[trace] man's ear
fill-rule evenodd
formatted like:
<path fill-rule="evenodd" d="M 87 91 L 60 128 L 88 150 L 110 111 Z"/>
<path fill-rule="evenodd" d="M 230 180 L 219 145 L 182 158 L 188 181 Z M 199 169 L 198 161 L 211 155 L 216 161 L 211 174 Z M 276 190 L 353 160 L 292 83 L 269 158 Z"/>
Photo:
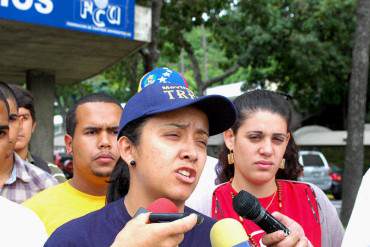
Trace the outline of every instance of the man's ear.
<path fill-rule="evenodd" d="M 118 143 L 118 147 L 121 158 L 128 164 L 133 160 L 135 160 L 136 155 L 136 151 L 135 147 L 131 141 L 125 136 L 123 136 L 119 138 Z"/>
<path fill-rule="evenodd" d="M 227 129 L 229 130 L 224 131 L 223 136 L 224 134 L 224 141 L 226 146 L 229 150 L 233 150 L 234 149 L 234 145 L 235 137 L 234 133 L 232 129 Z"/>
<path fill-rule="evenodd" d="M 35 122 L 33 122 L 32 127 L 32 133 L 35 131 L 37 123 Z"/>
<path fill-rule="evenodd" d="M 72 136 L 71 136 L 68 134 L 67 133 L 64 137 L 65 144 L 67 153 L 71 155 L 73 154 L 73 150 L 72 143 L 73 139 Z"/>

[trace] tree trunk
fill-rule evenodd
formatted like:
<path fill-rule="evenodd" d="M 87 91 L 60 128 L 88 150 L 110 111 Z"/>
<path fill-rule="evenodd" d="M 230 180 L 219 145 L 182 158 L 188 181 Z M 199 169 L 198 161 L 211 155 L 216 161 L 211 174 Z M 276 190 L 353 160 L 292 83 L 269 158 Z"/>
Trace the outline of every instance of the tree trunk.
<path fill-rule="evenodd" d="M 159 59 L 160 53 L 158 49 L 159 40 L 160 22 L 161 10 L 163 5 L 163 1 L 161 0 L 152 0 L 152 24 L 151 37 L 151 41 L 146 48 L 142 49 L 141 53 L 143 57 L 144 65 L 144 73 L 146 73 L 152 70 Z"/>
<path fill-rule="evenodd" d="M 341 219 L 344 225 L 348 223 L 361 180 L 363 172 L 364 152 L 363 140 L 364 138 L 364 130 L 366 103 L 366 98 L 368 75 L 369 52 L 370 10 L 370 0 L 359 0 L 357 4 L 357 24 L 354 39 L 354 46 L 352 56 L 352 70 L 350 82 L 348 116 L 348 133 L 345 157 L 345 167 L 343 179 L 343 200 L 341 212 Z"/>

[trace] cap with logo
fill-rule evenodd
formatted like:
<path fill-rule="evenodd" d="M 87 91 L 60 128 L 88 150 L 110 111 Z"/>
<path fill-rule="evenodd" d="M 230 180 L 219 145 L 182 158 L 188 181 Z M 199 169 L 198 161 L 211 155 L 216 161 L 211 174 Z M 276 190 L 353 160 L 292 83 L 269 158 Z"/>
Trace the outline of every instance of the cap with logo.
<path fill-rule="evenodd" d="M 209 123 L 209 134 L 214 135 L 223 132 L 232 126 L 236 118 L 236 112 L 233 103 L 225 97 L 220 95 L 211 95 L 198 97 L 190 90 L 186 81 L 178 72 L 167 68 L 157 68 L 144 75 L 140 81 L 138 91 L 126 104 L 119 125 L 119 137 L 124 128 L 131 122 L 138 119 L 165 112 L 171 111 L 189 106 L 195 106 L 207 115 Z"/>

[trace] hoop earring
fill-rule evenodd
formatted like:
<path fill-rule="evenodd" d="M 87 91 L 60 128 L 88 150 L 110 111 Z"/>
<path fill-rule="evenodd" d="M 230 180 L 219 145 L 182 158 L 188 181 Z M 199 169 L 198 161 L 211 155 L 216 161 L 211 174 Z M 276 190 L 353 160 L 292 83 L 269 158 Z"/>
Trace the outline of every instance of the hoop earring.
<path fill-rule="evenodd" d="M 285 168 L 285 158 L 283 158 L 279 166 L 280 169 L 284 170 Z"/>
<path fill-rule="evenodd" d="M 137 165 L 136 164 L 135 160 L 131 160 L 133 161 L 130 161 L 130 165 L 133 166 Z"/>
<path fill-rule="evenodd" d="M 227 156 L 228 162 L 229 165 L 233 165 L 234 163 L 234 155 L 233 150 L 230 150 Z"/>

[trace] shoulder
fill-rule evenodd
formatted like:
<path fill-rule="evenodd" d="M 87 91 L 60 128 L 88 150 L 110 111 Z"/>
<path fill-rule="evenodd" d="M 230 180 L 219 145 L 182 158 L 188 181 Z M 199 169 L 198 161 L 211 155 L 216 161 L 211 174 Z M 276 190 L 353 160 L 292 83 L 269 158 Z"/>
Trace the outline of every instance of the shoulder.
<path fill-rule="evenodd" d="M 288 186 L 293 188 L 296 189 L 312 188 L 312 186 L 313 184 L 305 182 L 299 181 L 290 180 L 278 179 L 279 184 L 280 184 L 284 186 Z"/>
<path fill-rule="evenodd" d="M 369 190 L 370 188 L 370 169 L 368 169 L 368 170 L 363 177 L 362 181 L 362 185 L 364 186 L 366 186 L 364 185 L 369 186 Z"/>
<path fill-rule="evenodd" d="M 2 197 L 0 197 L 0 212 L 5 215 L 7 214 L 11 215 L 14 220 L 16 220 L 25 221 L 30 220 L 34 222 L 38 222 L 40 221 L 33 211 L 21 205 Z"/>
<path fill-rule="evenodd" d="M 228 183 L 230 182 L 227 182 L 217 185 L 213 192 L 214 193 L 225 193 L 228 189 Z"/>
<path fill-rule="evenodd" d="M 310 188 L 310 189 L 314 194 L 318 202 L 330 202 L 328 198 L 324 192 L 316 185 L 311 183 L 298 181 L 293 181 L 281 180 L 284 181 L 289 182 L 295 186 L 295 188 L 302 188 L 300 189 Z"/>
<path fill-rule="evenodd" d="M 58 184 L 58 181 L 50 174 L 38 167 L 26 161 L 23 161 L 24 166 L 28 173 L 32 178 L 32 180 L 39 181 L 38 183 L 43 185 L 44 187 L 45 188 Z"/>
<path fill-rule="evenodd" d="M 302 193 L 311 192 L 316 200 L 318 204 L 323 204 L 321 203 L 327 204 L 327 203 L 331 204 L 328 198 L 324 192 L 317 186 L 311 183 L 299 181 L 285 180 L 278 180 L 281 185 L 286 188 L 288 187 L 289 188 L 294 191 L 298 193 Z"/>
<path fill-rule="evenodd" d="M 0 227 L 2 233 L 3 231 L 2 227 L 6 227 L 6 231 L 10 234 L 16 233 L 18 236 L 20 235 L 30 240 L 34 240 L 40 242 L 45 241 L 46 237 L 46 232 L 42 222 L 36 215 L 36 214 L 29 209 L 2 197 L 0 197 L 0 216 L 1 220 Z M 13 226 L 16 227 L 15 231 L 10 230 Z"/>
<path fill-rule="evenodd" d="M 59 184 L 52 187 L 46 189 L 36 194 L 29 199 L 24 202 L 23 204 L 24 206 L 32 208 L 36 206 L 43 206 L 47 207 L 47 206 L 50 202 L 54 202 L 54 198 L 56 200 L 61 196 L 59 195 L 65 191 L 65 187 L 66 187 L 65 183 Z"/>
<path fill-rule="evenodd" d="M 72 246 L 89 246 L 86 243 L 93 241 L 104 241 L 98 237 L 104 235 L 105 241 L 108 239 L 113 238 L 128 220 L 120 215 L 120 213 L 117 213 L 124 201 L 120 200 L 107 204 L 106 206 L 98 210 L 72 220 L 64 224 L 55 230 L 48 240 L 45 246 L 65 246 L 69 244 Z"/>

